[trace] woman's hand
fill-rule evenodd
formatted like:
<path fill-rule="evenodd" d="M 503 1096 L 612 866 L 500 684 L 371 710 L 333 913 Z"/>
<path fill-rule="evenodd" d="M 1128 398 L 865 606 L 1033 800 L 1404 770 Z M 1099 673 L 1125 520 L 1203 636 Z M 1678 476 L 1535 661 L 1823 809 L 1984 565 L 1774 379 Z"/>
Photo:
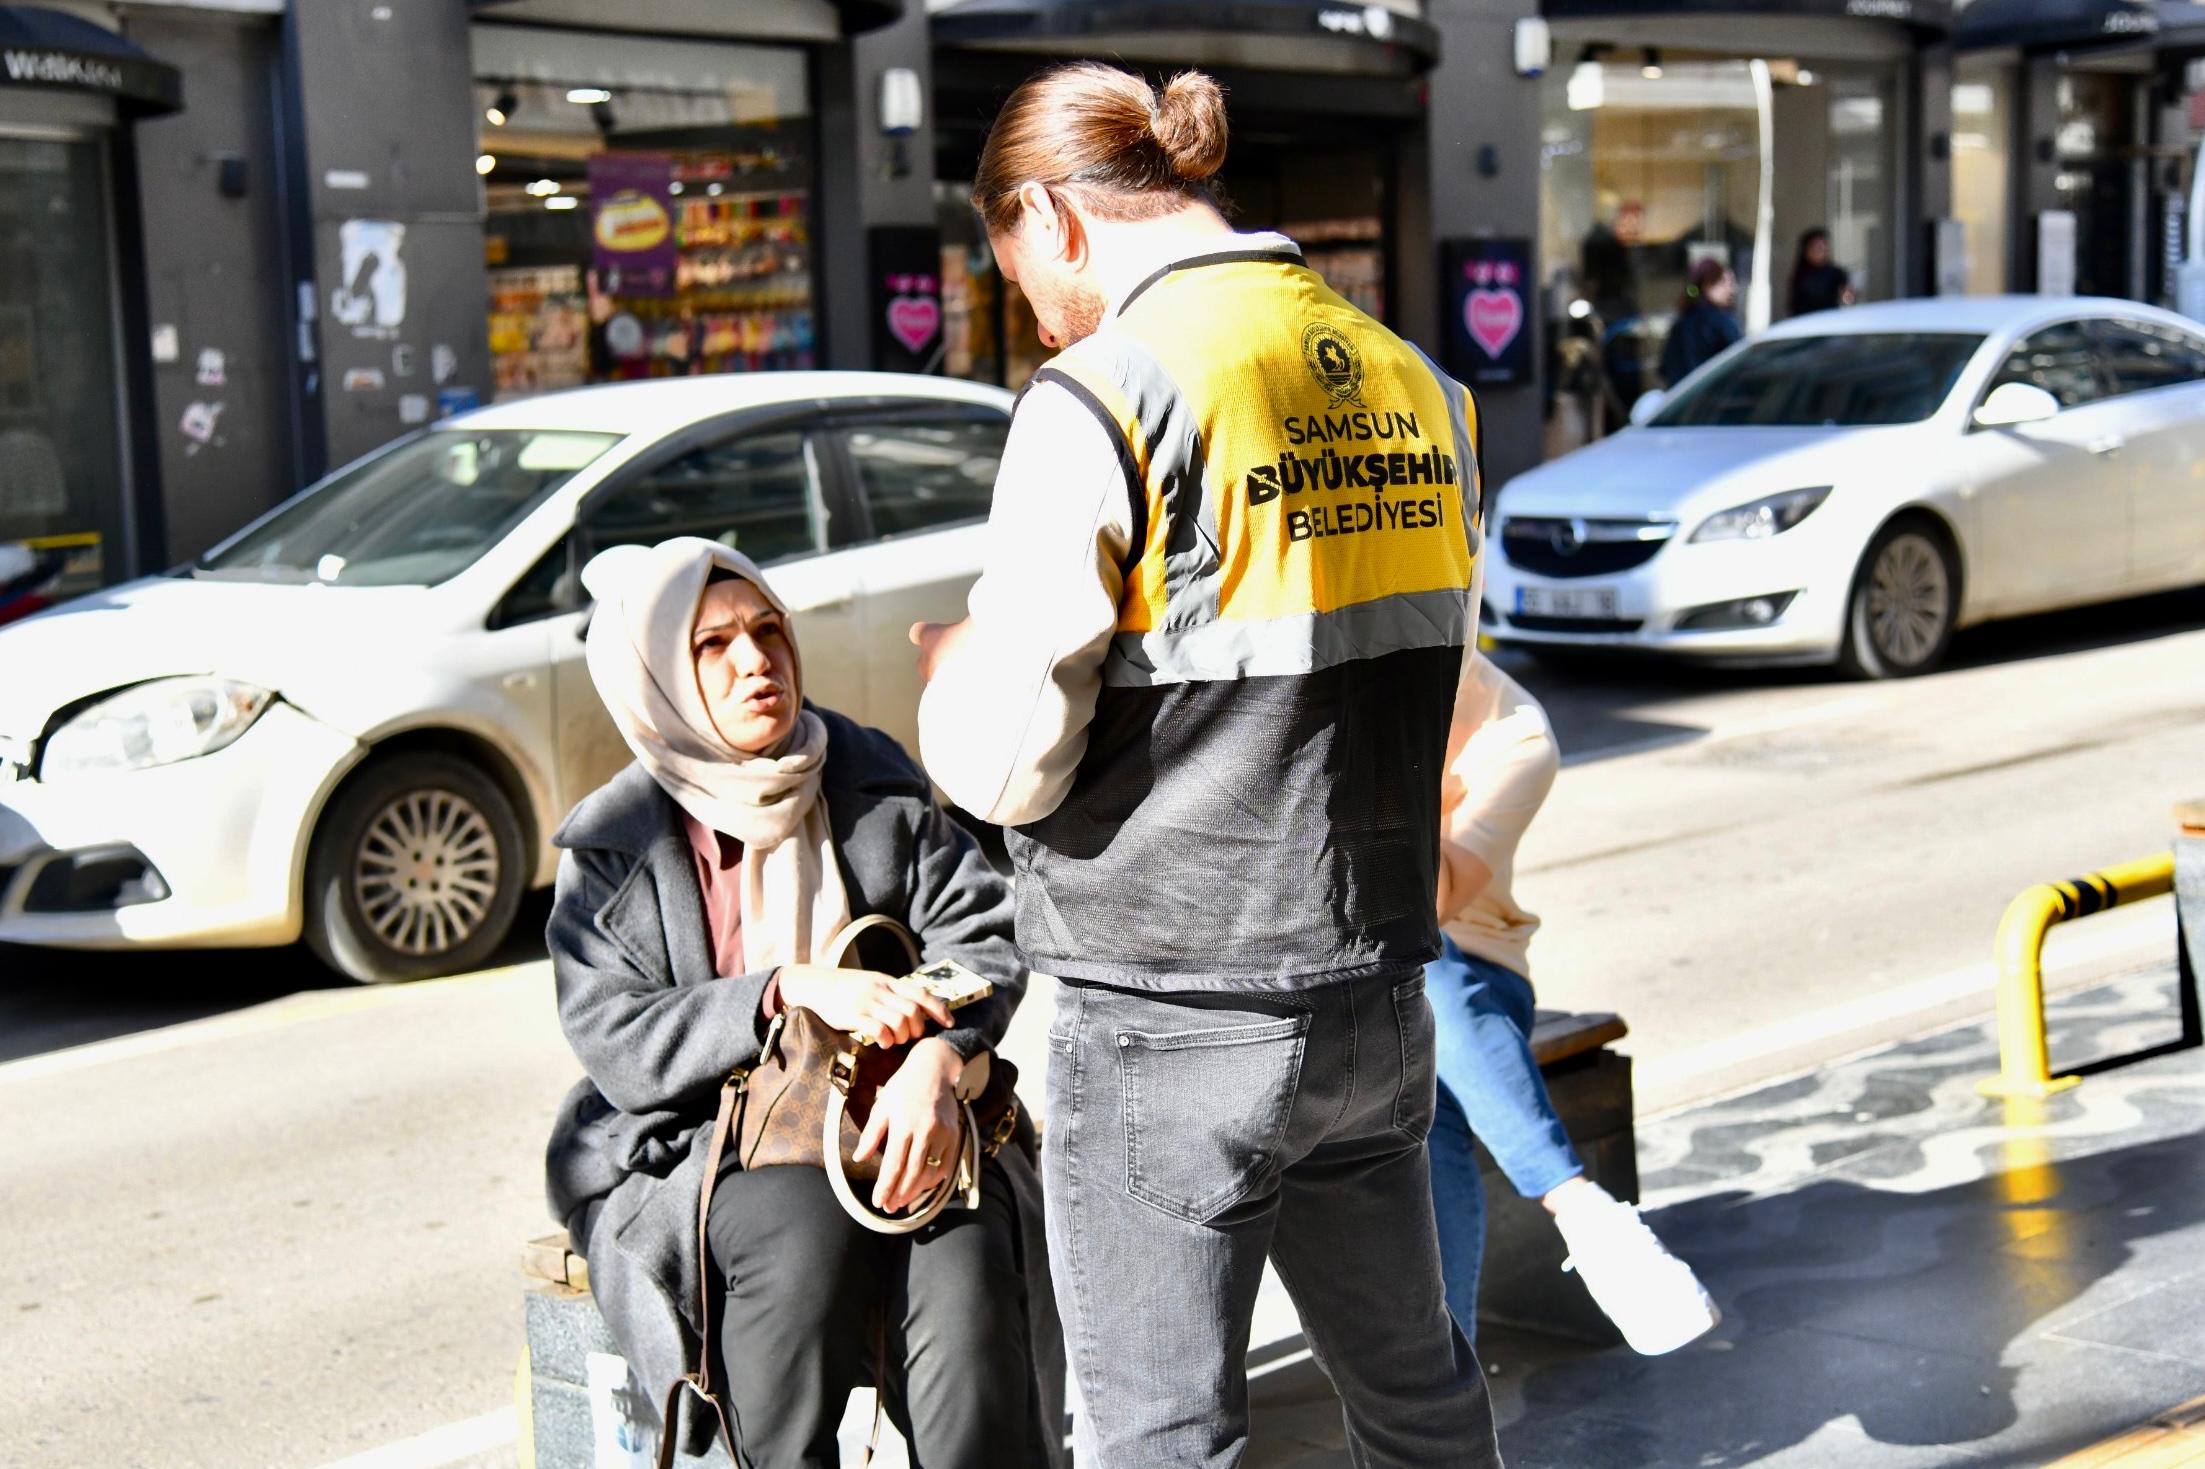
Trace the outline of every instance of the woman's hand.
<path fill-rule="evenodd" d="M 946 1027 L 952 1024 L 951 1012 L 940 1000 L 914 986 L 906 988 L 885 974 L 808 964 L 787 965 L 779 970 L 779 992 L 783 1006 L 810 1009 L 830 1026 L 884 1047 L 915 1041 L 926 1034 L 930 1023 Z"/>
<path fill-rule="evenodd" d="M 933 1036 L 915 1045 L 890 1080 L 881 1087 L 853 1156 L 860 1161 L 878 1152 L 882 1163 L 872 1198 L 873 1206 L 885 1213 L 898 1213 L 925 1196 L 959 1165 L 961 1111 L 955 1091 L 966 1061 L 945 1041 Z"/>

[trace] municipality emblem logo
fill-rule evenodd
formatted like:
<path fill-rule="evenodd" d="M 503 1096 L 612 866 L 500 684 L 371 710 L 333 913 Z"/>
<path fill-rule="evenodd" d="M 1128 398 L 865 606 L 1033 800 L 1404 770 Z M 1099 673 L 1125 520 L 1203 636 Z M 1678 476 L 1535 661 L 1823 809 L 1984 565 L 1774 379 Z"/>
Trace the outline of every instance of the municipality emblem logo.
<path fill-rule="evenodd" d="M 1330 400 L 1330 406 L 1336 407 L 1347 401 L 1358 401 L 1363 378 L 1363 365 L 1359 351 L 1345 335 L 1327 323 L 1315 321 L 1306 327 L 1302 336 L 1302 347 L 1305 363 Z"/>

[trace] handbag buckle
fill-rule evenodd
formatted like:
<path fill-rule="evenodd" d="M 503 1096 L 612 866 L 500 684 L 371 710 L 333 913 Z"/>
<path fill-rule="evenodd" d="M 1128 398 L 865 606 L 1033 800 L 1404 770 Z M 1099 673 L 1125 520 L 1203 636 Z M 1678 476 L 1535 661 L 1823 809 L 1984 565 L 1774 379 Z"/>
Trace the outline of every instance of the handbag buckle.
<path fill-rule="evenodd" d="M 846 1095 L 852 1090 L 856 1077 L 856 1057 L 854 1052 L 846 1049 L 837 1051 L 832 1058 L 829 1067 L 829 1078 L 832 1085 Z"/>
<path fill-rule="evenodd" d="M 1010 1142 L 1015 1133 L 1020 1111 L 1015 1093 L 1002 1115 L 991 1130 L 984 1149 L 987 1156 L 994 1157 Z"/>

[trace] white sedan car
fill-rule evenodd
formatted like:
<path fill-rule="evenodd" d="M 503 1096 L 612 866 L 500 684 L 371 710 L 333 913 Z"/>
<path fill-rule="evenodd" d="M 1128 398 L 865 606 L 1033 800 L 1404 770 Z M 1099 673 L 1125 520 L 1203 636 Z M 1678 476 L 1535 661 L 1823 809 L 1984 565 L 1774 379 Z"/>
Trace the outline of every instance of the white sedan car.
<path fill-rule="evenodd" d="M 1872 305 L 1790 320 L 1714 359 L 1668 394 L 1641 400 L 1631 428 L 1510 481 L 1497 497 L 1498 551 L 1488 570 L 1487 628 L 1501 643 L 1540 647 L 1621 647 L 1767 663 L 1837 663 L 1860 677 L 1906 676 L 1936 667 L 1955 629 L 1986 620 L 2205 583 L 2205 331 L 2183 318 L 2129 301 L 2023 297 L 1926 299 Z"/>
<path fill-rule="evenodd" d="M 796 612 L 809 696 L 914 743 L 919 681 L 905 631 L 913 620 L 957 618 L 973 579 L 1012 399 L 1002 390 L 945 379 L 849 373 L 772 373 L 594 387 L 480 410 L 433 426 L 339 470 L 183 569 L 110 589 L 0 630 L 0 942 L 80 947 L 310 944 L 332 967 L 363 981 L 404 979 L 471 968 L 498 946 L 526 890 L 551 880 L 557 822 L 629 758 L 584 669 L 582 564 L 604 547 L 697 533 L 738 547 L 766 566 Z"/>

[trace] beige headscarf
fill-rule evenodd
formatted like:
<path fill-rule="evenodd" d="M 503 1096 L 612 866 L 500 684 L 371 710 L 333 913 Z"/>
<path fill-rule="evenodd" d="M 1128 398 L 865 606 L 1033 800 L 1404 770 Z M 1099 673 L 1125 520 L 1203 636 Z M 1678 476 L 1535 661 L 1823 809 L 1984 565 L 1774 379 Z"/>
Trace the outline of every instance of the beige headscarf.
<path fill-rule="evenodd" d="M 668 795 L 698 821 L 741 842 L 741 909 L 745 962 L 756 971 L 810 960 L 851 917 L 825 806 L 819 795 L 829 742 L 826 726 L 814 711 L 805 709 L 778 753 L 750 754 L 736 749 L 717 731 L 696 676 L 691 634 L 709 576 L 720 567 L 750 583 L 785 617 L 788 610 L 750 558 L 710 540 L 685 536 L 651 547 L 615 547 L 590 560 L 582 579 L 596 602 L 586 641 L 586 663 L 601 699 L 630 749 Z"/>

